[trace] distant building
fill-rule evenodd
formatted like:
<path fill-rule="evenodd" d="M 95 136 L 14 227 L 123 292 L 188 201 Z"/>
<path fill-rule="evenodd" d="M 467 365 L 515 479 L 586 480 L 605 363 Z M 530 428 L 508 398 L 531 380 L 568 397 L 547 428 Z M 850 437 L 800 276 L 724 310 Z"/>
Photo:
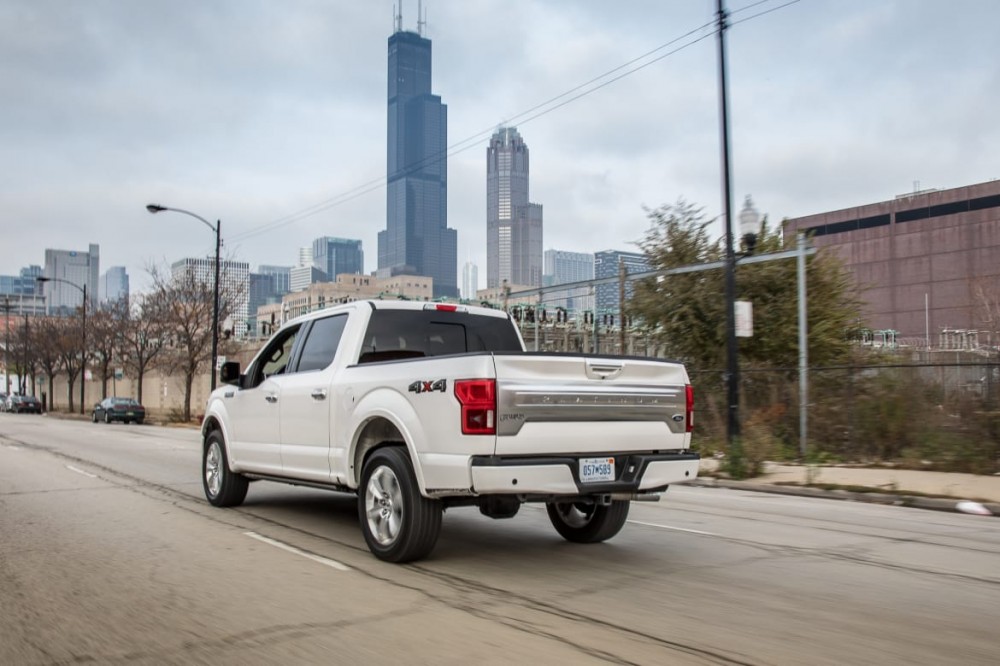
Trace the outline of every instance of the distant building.
<path fill-rule="evenodd" d="M 457 231 L 447 227 L 447 108 L 431 90 L 432 55 L 431 42 L 419 33 L 403 31 L 401 15 L 396 16 L 396 32 L 388 39 L 387 180 L 387 212 L 386 229 L 378 233 L 378 277 L 385 278 L 395 275 L 423 275 L 433 278 L 434 297 L 458 297 L 457 272 Z"/>
<path fill-rule="evenodd" d="M 124 266 L 117 266 L 110 268 L 100 276 L 99 289 L 99 300 L 102 305 L 120 302 L 124 301 L 127 305 L 129 296 L 129 276 Z"/>
<path fill-rule="evenodd" d="M 297 266 L 293 267 L 289 270 L 289 293 L 294 292 L 301 291 L 309 287 L 310 285 L 327 281 L 327 274 L 314 265 L 313 256 L 313 250 L 312 246 L 299 248 L 299 262 Z"/>
<path fill-rule="evenodd" d="M 468 261 L 463 265 L 462 278 L 461 298 L 466 299 L 475 299 L 478 288 L 478 268 L 476 264 Z"/>
<path fill-rule="evenodd" d="M 550 249 L 544 252 L 544 268 L 543 283 L 546 287 L 575 282 L 590 280 L 594 278 L 595 259 L 593 254 Z M 594 308 L 594 299 L 590 287 L 582 287 L 569 290 L 545 290 L 545 303 L 552 307 L 564 307 L 570 316 Z"/>
<path fill-rule="evenodd" d="M 541 205 L 529 202 L 529 150 L 515 127 L 501 127 L 493 135 L 487 148 L 487 288 L 498 287 L 504 282 L 542 287 L 543 261 L 543 213 Z"/>
<path fill-rule="evenodd" d="M 595 279 L 614 277 L 619 276 L 619 264 L 623 262 L 628 275 L 652 270 L 644 254 L 639 253 L 610 250 L 595 253 L 594 272 Z M 598 317 L 605 315 L 614 316 L 616 321 L 621 310 L 620 295 L 620 288 L 618 283 L 597 285 L 596 290 L 596 313 Z M 633 290 L 632 283 L 626 279 L 625 288 L 626 301 L 632 296 Z"/>
<path fill-rule="evenodd" d="M 35 279 L 42 274 L 42 268 L 36 264 L 22 269 L 17 276 L 0 276 L 0 301 L 7 312 L 12 316 L 18 316 L 26 314 L 35 315 L 44 315 L 46 302 L 43 293 L 43 285 Z"/>
<path fill-rule="evenodd" d="M 311 285 L 321 283 L 328 282 L 326 273 L 311 265 L 297 266 L 290 269 L 289 278 L 289 293 L 297 292 L 305 290 Z"/>
<path fill-rule="evenodd" d="M 340 274 L 359 274 L 364 272 L 364 257 L 362 249 L 362 241 L 330 237 L 323 237 L 314 240 L 312 248 L 312 260 L 315 267 L 324 272 L 329 280 Z"/>
<path fill-rule="evenodd" d="M 47 310 L 53 314 L 63 313 L 68 314 L 79 308 L 82 302 L 82 289 L 86 289 L 89 310 L 95 308 L 99 298 L 98 289 L 100 270 L 100 254 L 99 245 L 90 243 L 88 252 L 65 250 L 46 249 L 43 276 L 54 280 L 43 284 L 43 291 L 47 304 Z"/>
<path fill-rule="evenodd" d="M 249 302 L 248 287 L 250 270 L 248 263 L 228 260 L 220 260 L 220 288 L 222 293 L 237 294 L 238 300 L 231 309 L 230 316 L 232 320 L 234 336 L 240 338 L 244 337 L 249 311 Z M 203 283 L 214 284 L 215 266 L 215 257 L 205 258 L 185 258 L 171 264 L 171 278 L 178 279 L 188 274 L 193 275 L 194 279 Z M 220 330 L 224 323 L 220 321 Z"/>
<path fill-rule="evenodd" d="M 290 292 L 290 276 L 291 266 L 259 265 L 257 269 L 256 273 L 272 277 L 275 295 L 279 297 Z"/>
<path fill-rule="evenodd" d="M 973 338 L 977 345 L 998 345 L 996 311 L 990 316 L 976 303 L 976 288 L 984 288 L 996 298 L 1000 295 L 1000 180 L 946 190 L 926 190 L 898 196 L 891 200 L 787 220 L 783 223 L 786 236 L 805 231 L 819 250 L 835 252 L 849 269 L 865 306 L 867 324 L 877 331 L 894 331 L 899 342 L 916 346 L 970 346 L 963 342 Z"/>
<path fill-rule="evenodd" d="M 433 280 L 425 276 L 399 275 L 386 278 L 379 278 L 373 275 L 341 274 L 333 281 L 312 284 L 305 289 L 285 295 L 279 303 L 269 303 L 257 309 L 257 331 L 266 334 L 289 319 L 310 312 L 339 304 L 367 299 L 408 300 L 428 301 L 433 299 Z"/>

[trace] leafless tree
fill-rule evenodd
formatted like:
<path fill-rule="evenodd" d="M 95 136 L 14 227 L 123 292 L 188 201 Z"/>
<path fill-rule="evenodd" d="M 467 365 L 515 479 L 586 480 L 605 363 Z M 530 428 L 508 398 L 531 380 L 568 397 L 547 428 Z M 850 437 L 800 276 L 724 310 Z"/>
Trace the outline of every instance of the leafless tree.
<path fill-rule="evenodd" d="M 132 299 L 131 308 L 120 307 L 117 312 L 118 328 L 118 352 L 126 369 L 137 378 L 137 400 L 141 403 L 143 399 L 143 380 L 145 375 L 163 353 L 167 343 L 167 333 L 164 316 L 159 305 L 158 291 L 151 294 L 144 294 Z"/>
<path fill-rule="evenodd" d="M 119 323 L 113 308 L 106 308 L 97 311 L 88 320 L 88 347 L 93 357 L 96 373 L 101 381 L 102 399 L 108 397 L 108 382 L 113 372 L 114 357 L 117 344 L 117 334 Z"/>
<path fill-rule="evenodd" d="M 157 315 L 163 323 L 170 343 L 167 353 L 171 365 L 183 374 L 184 388 L 183 418 L 186 422 L 191 419 L 191 397 L 194 378 L 209 369 L 211 360 L 212 322 L 214 298 L 213 282 L 200 280 L 193 272 L 187 272 L 169 279 L 153 269 L 152 274 L 154 285 L 153 297 Z M 220 282 L 219 322 L 223 322 L 234 313 L 235 306 L 245 294 L 246 284 L 233 288 L 229 287 L 224 273 Z"/>
<path fill-rule="evenodd" d="M 63 331 L 71 322 L 61 318 L 49 317 L 45 317 L 34 320 L 31 334 L 31 342 L 38 365 L 45 373 L 48 385 L 46 410 L 51 411 L 53 404 L 52 388 L 54 378 L 60 370 L 60 340 L 63 336 Z"/>

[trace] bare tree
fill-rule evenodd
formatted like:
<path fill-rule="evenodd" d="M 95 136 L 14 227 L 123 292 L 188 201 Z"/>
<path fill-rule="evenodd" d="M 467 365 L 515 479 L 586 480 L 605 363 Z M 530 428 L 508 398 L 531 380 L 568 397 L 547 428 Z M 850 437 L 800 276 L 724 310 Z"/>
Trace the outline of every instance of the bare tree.
<path fill-rule="evenodd" d="M 116 348 L 118 323 L 113 309 L 102 309 L 94 313 L 88 320 L 88 345 L 95 363 L 97 373 L 101 381 L 102 399 L 108 397 L 108 382 L 113 372 L 114 357 Z"/>
<path fill-rule="evenodd" d="M 79 321 L 71 319 L 61 319 L 52 340 L 58 360 L 58 368 L 67 375 L 68 401 L 69 413 L 75 412 L 74 399 L 74 388 L 75 382 L 78 377 L 83 381 L 82 373 L 84 366 L 84 355 L 81 354 L 82 334 Z"/>
<path fill-rule="evenodd" d="M 154 269 L 152 273 L 154 285 L 153 299 L 157 314 L 164 326 L 171 344 L 168 353 L 171 365 L 183 374 L 184 388 L 183 420 L 191 420 L 191 397 L 194 378 L 207 370 L 215 373 L 215 368 L 210 368 L 211 361 L 212 321 L 214 301 L 214 287 L 211 281 L 200 280 L 194 272 L 186 272 L 168 280 Z M 224 321 L 234 313 L 236 305 L 245 293 L 246 285 L 229 287 L 224 272 L 220 283 L 219 322 Z"/>
<path fill-rule="evenodd" d="M 167 334 L 164 317 L 159 306 L 158 291 L 152 294 L 141 295 L 133 300 L 131 307 L 121 307 L 117 310 L 118 330 L 118 351 L 124 365 L 137 379 L 137 400 L 141 403 L 143 399 L 143 381 L 145 375 L 165 349 L 167 340 Z"/>
<path fill-rule="evenodd" d="M 54 377 L 58 374 L 60 367 L 59 341 L 68 322 L 64 319 L 51 317 L 45 317 L 35 320 L 32 336 L 32 347 L 39 366 L 46 374 L 48 388 L 46 410 L 51 411 L 53 404 L 52 390 Z"/>

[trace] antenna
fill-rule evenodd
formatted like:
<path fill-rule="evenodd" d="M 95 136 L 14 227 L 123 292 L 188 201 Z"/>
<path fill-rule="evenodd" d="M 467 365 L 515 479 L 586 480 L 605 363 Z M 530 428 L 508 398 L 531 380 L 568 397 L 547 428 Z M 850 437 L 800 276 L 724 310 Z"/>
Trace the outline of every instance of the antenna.
<path fill-rule="evenodd" d="M 399 5 L 393 4 L 394 21 L 394 31 L 398 32 L 402 31 L 402 0 L 400 0 Z"/>
<path fill-rule="evenodd" d="M 422 5 L 422 0 L 418 0 L 418 12 L 417 31 L 419 36 L 423 36 L 423 31 L 426 24 L 426 17 L 423 10 Z"/>

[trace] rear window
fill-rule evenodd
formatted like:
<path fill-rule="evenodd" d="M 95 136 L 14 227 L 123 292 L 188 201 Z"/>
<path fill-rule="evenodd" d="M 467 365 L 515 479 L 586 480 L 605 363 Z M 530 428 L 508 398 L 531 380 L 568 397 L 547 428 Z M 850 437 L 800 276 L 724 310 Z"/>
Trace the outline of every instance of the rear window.
<path fill-rule="evenodd" d="M 372 313 L 358 363 L 410 358 L 448 355 L 487 351 L 492 352 L 522 351 L 521 345 L 513 325 L 506 319 L 460 312 L 453 312 L 434 310 L 377 310 Z"/>

